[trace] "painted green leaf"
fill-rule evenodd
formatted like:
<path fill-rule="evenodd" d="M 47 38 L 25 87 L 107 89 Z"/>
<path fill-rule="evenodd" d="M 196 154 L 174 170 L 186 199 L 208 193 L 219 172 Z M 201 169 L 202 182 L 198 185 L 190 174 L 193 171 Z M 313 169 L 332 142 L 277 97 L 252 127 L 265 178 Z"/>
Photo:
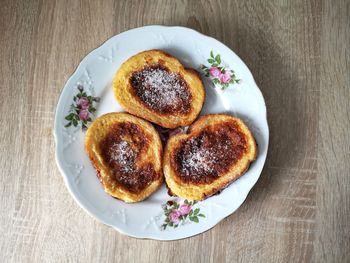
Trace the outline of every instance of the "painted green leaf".
<path fill-rule="evenodd" d="M 192 221 L 198 223 L 199 221 L 198 217 L 195 216 L 195 218 L 194 216 Z"/>
<path fill-rule="evenodd" d="M 208 61 L 207 59 L 208 63 L 213 64 L 215 62 L 214 59 L 208 59 Z"/>
<path fill-rule="evenodd" d="M 213 59 L 214 57 L 214 55 L 212 50 L 211 49 L 210 55 Z"/>
<path fill-rule="evenodd" d="M 219 54 L 217 54 L 215 58 L 215 60 L 219 65 L 221 63 L 221 59 Z"/>
<path fill-rule="evenodd" d="M 78 121 L 75 119 L 72 120 L 74 126 L 76 127 L 78 125 Z"/>
<path fill-rule="evenodd" d="M 200 209 L 198 208 L 197 207 L 194 211 L 194 215 L 197 215 L 199 213 Z"/>
<path fill-rule="evenodd" d="M 199 217 L 201 217 L 205 218 L 205 215 L 203 214 L 198 214 Z"/>
<path fill-rule="evenodd" d="M 65 125 L 66 128 L 71 126 L 72 124 L 72 122 L 70 122 Z"/>

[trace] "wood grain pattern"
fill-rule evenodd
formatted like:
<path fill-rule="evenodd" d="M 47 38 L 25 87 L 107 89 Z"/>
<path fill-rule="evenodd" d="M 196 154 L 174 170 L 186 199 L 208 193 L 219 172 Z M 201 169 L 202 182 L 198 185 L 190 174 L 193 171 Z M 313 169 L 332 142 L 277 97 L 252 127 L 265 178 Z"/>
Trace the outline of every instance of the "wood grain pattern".
<path fill-rule="evenodd" d="M 0 262 L 50 262 L 61 261 L 84 262 L 342 262 L 350 262 L 350 135 L 350 5 L 349 1 L 301 1 L 190 1 L 17 1 L 7 0 L 0 3 L 0 90 L 1 94 L 0 173 Z M 126 237 L 92 219 L 78 207 L 67 191 L 56 167 L 52 132 L 55 107 L 60 93 L 67 79 L 83 57 L 110 37 L 128 29 L 149 24 L 178 25 L 190 27 L 218 39 L 233 49 L 249 66 L 266 99 L 271 136 L 267 163 L 260 179 L 241 208 L 211 230 L 192 238 L 171 242 L 140 240 Z"/>

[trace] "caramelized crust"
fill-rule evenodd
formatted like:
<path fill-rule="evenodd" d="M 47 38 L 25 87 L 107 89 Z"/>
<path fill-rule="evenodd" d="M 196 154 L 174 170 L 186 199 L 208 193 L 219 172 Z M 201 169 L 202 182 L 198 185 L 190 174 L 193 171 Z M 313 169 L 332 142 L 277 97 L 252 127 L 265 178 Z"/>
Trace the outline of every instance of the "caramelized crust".
<path fill-rule="evenodd" d="M 149 50 L 135 55 L 130 58 L 121 65 L 116 74 L 113 83 L 113 90 L 116 98 L 120 105 L 128 112 L 166 128 L 173 128 L 190 125 L 197 117 L 204 103 L 205 93 L 203 84 L 198 73 L 192 69 L 185 69 L 179 61 L 174 57 L 160 50 Z"/>
<path fill-rule="evenodd" d="M 202 117 L 191 126 L 187 134 L 179 134 L 171 137 L 166 145 L 163 164 L 163 169 L 167 185 L 171 193 L 180 197 L 195 200 L 201 200 L 216 193 L 241 176 L 248 168 L 251 162 L 256 159 L 257 150 L 255 141 L 251 133 L 241 120 L 227 115 L 220 114 L 216 114 Z"/>
<path fill-rule="evenodd" d="M 123 113 L 110 113 L 97 118 L 87 131 L 85 142 L 85 148 L 92 162 L 96 169 L 101 182 L 104 187 L 106 192 L 115 197 L 123 200 L 127 202 L 134 202 L 143 200 L 156 190 L 159 187 L 163 180 L 161 165 L 162 146 L 158 135 L 153 126 L 145 121 L 131 115 Z"/>
<path fill-rule="evenodd" d="M 236 123 L 227 121 L 218 124 L 209 126 L 204 130 L 193 136 L 189 139 L 181 141 L 171 157 L 171 164 L 174 169 L 176 176 L 186 183 L 203 184 L 211 183 L 221 175 L 228 172 L 231 166 L 237 162 L 247 150 L 246 147 L 246 139 L 244 135 L 239 129 Z"/>
<path fill-rule="evenodd" d="M 190 109 L 192 96 L 190 92 L 187 84 L 179 74 L 170 72 L 170 70 L 164 66 L 160 65 L 156 65 L 152 66 L 148 66 L 138 71 L 133 72 L 130 78 L 130 82 L 132 89 L 132 91 L 138 100 L 146 107 L 152 111 L 161 115 L 177 113 L 184 114 L 189 113 Z"/>
<path fill-rule="evenodd" d="M 113 173 L 114 178 L 118 184 L 126 190 L 137 194 L 141 192 L 154 180 L 158 179 L 159 175 L 154 170 L 151 163 L 146 163 L 137 165 L 140 161 L 142 153 L 143 155 L 149 146 L 149 140 L 140 127 L 132 123 L 125 122 L 123 123 L 118 123 L 111 126 L 107 135 L 100 143 L 101 153 L 102 158 L 110 169 L 110 172 Z"/>

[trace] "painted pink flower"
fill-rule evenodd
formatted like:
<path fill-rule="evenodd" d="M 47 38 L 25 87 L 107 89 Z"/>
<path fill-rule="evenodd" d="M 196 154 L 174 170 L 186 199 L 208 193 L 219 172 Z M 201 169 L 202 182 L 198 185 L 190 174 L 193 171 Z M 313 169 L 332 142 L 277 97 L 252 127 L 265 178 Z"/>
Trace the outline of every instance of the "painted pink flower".
<path fill-rule="evenodd" d="M 80 120 L 84 121 L 88 119 L 89 117 L 89 113 L 85 108 L 84 110 L 82 110 L 79 112 L 79 116 Z"/>
<path fill-rule="evenodd" d="M 169 215 L 169 218 L 173 223 L 178 224 L 180 221 L 179 216 L 180 218 L 181 214 L 178 210 L 176 210 L 172 211 Z"/>
<path fill-rule="evenodd" d="M 87 97 L 83 97 L 79 98 L 77 102 L 77 106 L 81 107 L 79 108 L 83 110 L 84 110 L 88 108 L 89 106 L 89 101 Z"/>
<path fill-rule="evenodd" d="M 191 208 L 190 206 L 186 204 L 182 204 L 179 209 L 179 211 L 181 214 L 182 215 L 186 215 L 190 213 L 191 209 Z"/>
<path fill-rule="evenodd" d="M 228 83 L 231 79 L 230 72 L 228 71 L 223 72 L 225 73 L 220 73 L 220 74 L 219 78 L 222 83 Z"/>
<path fill-rule="evenodd" d="M 211 67 L 209 70 L 210 75 L 214 77 L 218 77 L 221 73 L 220 69 L 219 69 L 216 67 Z"/>

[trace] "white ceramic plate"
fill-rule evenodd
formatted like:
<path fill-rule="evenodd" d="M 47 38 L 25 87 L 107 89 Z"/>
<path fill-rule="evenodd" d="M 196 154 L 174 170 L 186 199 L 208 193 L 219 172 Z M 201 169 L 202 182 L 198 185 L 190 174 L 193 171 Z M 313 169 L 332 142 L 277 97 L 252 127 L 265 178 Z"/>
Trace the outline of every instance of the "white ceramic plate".
<path fill-rule="evenodd" d="M 67 187 L 78 204 L 93 217 L 124 234 L 139 238 L 148 238 L 162 240 L 174 240 L 196 235 L 213 227 L 221 220 L 234 212 L 243 202 L 260 175 L 266 158 L 269 136 L 264 99 L 248 68 L 236 54 L 223 44 L 216 40 L 184 27 L 147 26 L 130 30 L 113 37 L 85 57 L 64 87 L 57 106 L 54 131 L 56 143 L 56 160 Z M 105 193 L 84 150 L 84 132 L 81 125 L 87 125 L 96 117 L 108 112 L 123 111 L 112 94 L 111 83 L 114 75 L 122 62 L 138 52 L 150 49 L 158 49 L 163 50 L 175 56 L 187 67 L 194 68 L 201 72 L 206 91 L 206 99 L 201 115 L 211 113 L 228 113 L 242 118 L 250 128 L 257 142 L 259 151 L 257 159 L 246 173 L 219 194 L 201 202 L 185 204 L 185 200 L 168 196 L 165 185 L 143 202 L 128 204 L 113 198 Z M 206 78 L 203 65 L 209 70 L 212 66 L 223 67 L 227 70 L 226 76 L 214 69 Z M 223 91 L 226 82 L 228 87 Z M 167 209 L 167 217 L 163 209 Z"/>

